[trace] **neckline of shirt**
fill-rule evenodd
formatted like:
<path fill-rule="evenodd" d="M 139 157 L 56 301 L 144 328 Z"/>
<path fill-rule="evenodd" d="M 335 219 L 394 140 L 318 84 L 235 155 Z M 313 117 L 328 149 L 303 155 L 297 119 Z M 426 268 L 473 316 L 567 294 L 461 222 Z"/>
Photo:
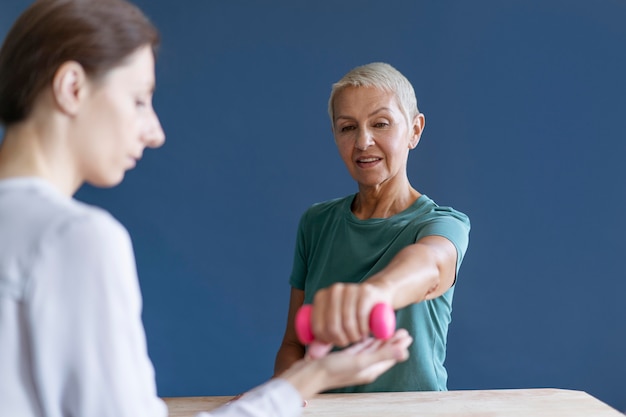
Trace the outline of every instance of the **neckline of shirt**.
<path fill-rule="evenodd" d="M 355 193 L 350 198 L 346 198 L 344 208 L 346 213 L 346 217 L 350 222 L 362 225 L 372 225 L 377 224 L 398 218 L 408 213 L 416 210 L 420 207 L 425 204 L 430 200 L 428 196 L 424 194 L 420 195 L 417 200 L 410 205 L 404 210 L 389 217 L 383 218 L 378 218 L 360 219 L 354 215 L 351 209 L 353 201 L 357 194 Z"/>

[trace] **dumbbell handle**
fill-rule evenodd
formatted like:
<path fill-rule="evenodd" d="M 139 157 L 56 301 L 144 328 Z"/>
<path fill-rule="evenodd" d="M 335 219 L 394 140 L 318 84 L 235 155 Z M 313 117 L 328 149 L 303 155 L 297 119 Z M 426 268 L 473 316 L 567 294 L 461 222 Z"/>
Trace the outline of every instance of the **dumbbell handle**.
<path fill-rule="evenodd" d="M 377 303 L 372 309 L 370 313 L 369 322 L 370 331 L 375 338 L 385 340 L 391 337 L 395 331 L 396 323 L 395 314 L 391 306 L 385 303 Z M 312 305 L 306 303 L 297 311 L 295 319 L 295 328 L 298 338 L 302 344 L 307 345 L 312 342 L 315 338 L 312 332 L 311 323 Z"/>

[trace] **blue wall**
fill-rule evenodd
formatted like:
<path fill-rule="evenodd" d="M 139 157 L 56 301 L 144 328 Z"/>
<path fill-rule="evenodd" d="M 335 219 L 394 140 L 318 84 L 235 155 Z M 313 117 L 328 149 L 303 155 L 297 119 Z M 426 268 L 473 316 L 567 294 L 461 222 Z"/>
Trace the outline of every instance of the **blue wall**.
<path fill-rule="evenodd" d="M 567 0 L 387 1 L 287 1 L 283 2 L 142 0 L 138 2 L 160 27 L 164 41 L 157 69 L 158 84 L 155 104 L 169 139 L 163 149 L 149 152 L 121 186 L 110 190 L 81 189 L 76 197 L 106 207 L 126 225 L 133 236 L 144 299 L 144 320 L 161 396 L 236 394 L 268 379 L 283 331 L 289 290 L 288 281 L 298 217 L 309 204 L 355 192 L 355 186 L 335 151 L 325 107 L 331 84 L 353 67 L 373 61 L 387 61 L 412 80 L 427 122 L 422 141 L 410 158 L 409 175 L 415 187 L 441 203 L 466 212 L 472 219 L 471 244 L 458 280 L 448 351 L 449 389 L 552 387 L 584 390 L 621 410 L 626 410 L 626 278 L 623 266 L 626 229 L 626 49 L 626 2 L 619 0 L 581 1 Z M 0 6 L 0 37 L 29 1 L 3 0 Z"/>

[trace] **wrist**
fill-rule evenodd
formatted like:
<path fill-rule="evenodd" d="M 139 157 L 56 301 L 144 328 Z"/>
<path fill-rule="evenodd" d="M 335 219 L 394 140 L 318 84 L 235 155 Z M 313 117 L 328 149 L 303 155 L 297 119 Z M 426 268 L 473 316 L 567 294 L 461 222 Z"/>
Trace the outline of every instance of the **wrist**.
<path fill-rule="evenodd" d="M 382 279 L 375 275 L 363 284 L 370 287 L 376 301 L 377 302 L 383 302 L 391 306 L 395 311 L 396 307 L 395 304 L 394 289 L 393 285 L 386 280 Z"/>
<path fill-rule="evenodd" d="M 307 399 L 326 389 L 328 384 L 325 370 L 321 365 L 319 360 L 306 360 L 302 359 L 295 363 L 288 369 L 283 372 L 279 377 L 288 381 L 300 394 L 303 400 Z"/>

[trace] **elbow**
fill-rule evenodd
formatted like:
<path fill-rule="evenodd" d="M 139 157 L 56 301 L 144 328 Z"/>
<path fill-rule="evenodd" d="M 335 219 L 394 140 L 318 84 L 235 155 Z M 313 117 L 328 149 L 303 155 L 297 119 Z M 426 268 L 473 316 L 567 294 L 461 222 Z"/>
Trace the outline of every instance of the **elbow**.
<path fill-rule="evenodd" d="M 424 296 L 424 300 L 434 299 L 435 298 L 445 291 L 441 291 L 442 281 L 441 276 L 441 272 L 440 268 L 435 268 L 434 273 L 430 277 L 428 282 L 426 294 Z"/>

